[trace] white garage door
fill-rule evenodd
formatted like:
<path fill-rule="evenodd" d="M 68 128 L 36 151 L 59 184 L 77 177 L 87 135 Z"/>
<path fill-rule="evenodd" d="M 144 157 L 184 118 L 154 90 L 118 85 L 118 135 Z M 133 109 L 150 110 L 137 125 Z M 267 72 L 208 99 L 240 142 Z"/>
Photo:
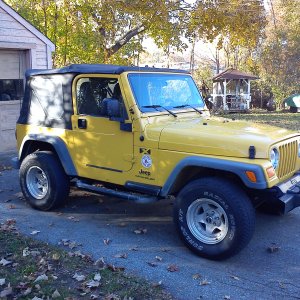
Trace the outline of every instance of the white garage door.
<path fill-rule="evenodd" d="M 11 50 L 0 50 L 0 79 L 18 79 L 23 78 L 25 69 L 25 51 Z"/>

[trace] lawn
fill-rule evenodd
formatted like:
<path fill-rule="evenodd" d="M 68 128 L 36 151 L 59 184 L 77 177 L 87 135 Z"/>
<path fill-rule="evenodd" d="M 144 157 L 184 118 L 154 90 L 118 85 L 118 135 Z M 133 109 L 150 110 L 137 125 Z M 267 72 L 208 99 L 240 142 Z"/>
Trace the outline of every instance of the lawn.
<path fill-rule="evenodd" d="M 264 110 L 253 110 L 248 113 L 240 114 L 225 114 L 224 117 L 233 119 L 245 120 L 263 124 L 266 124 L 279 127 L 297 131 L 300 131 L 300 113 L 289 113 L 284 111 L 272 112 L 268 112 Z"/>
<path fill-rule="evenodd" d="M 101 299 L 105 300 L 142 299 L 164 299 L 168 300 L 173 299 L 168 293 L 163 290 L 159 283 L 152 284 L 136 277 L 124 273 L 124 267 L 107 264 L 102 258 L 95 261 L 88 255 L 84 254 L 79 251 L 72 250 L 74 245 L 68 240 L 62 241 L 62 245 L 69 249 L 67 252 L 59 247 L 55 247 L 21 235 L 16 229 L 16 220 L 10 219 L 0 225 L 0 299 L 33 299 L 37 300 L 48 299 L 65 299 L 69 300 L 82 299 Z"/>

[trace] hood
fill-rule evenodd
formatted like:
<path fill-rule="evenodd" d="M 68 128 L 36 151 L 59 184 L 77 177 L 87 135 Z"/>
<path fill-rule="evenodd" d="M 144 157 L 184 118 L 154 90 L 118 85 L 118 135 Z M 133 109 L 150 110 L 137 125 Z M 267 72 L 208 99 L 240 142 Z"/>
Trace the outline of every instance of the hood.
<path fill-rule="evenodd" d="M 234 121 L 222 118 L 204 118 L 186 119 L 186 118 L 170 122 L 166 122 L 163 127 L 162 124 L 150 124 L 147 129 L 148 135 L 152 133 L 160 131 L 159 142 L 159 149 L 182 152 L 209 155 L 249 158 L 249 147 L 254 146 L 256 150 L 256 158 L 265 158 L 269 157 L 269 152 L 270 146 L 286 139 L 298 135 L 293 132 L 285 129 L 243 121 Z"/>

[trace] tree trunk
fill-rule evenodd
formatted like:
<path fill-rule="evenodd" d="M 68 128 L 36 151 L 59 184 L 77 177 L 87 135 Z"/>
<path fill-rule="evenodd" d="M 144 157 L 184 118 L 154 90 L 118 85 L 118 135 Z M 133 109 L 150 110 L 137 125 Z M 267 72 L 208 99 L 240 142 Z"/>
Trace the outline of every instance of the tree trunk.
<path fill-rule="evenodd" d="M 140 25 L 130 30 L 122 37 L 112 46 L 111 47 L 106 49 L 106 57 L 109 58 L 125 45 L 134 37 L 146 30 L 146 28 L 142 25 Z"/>

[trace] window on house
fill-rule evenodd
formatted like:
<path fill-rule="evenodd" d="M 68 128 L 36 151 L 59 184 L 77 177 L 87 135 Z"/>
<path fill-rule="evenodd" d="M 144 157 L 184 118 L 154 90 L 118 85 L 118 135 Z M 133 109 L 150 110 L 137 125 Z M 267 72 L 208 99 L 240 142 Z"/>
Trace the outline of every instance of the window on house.
<path fill-rule="evenodd" d="M 24 90 L 23 79 L 0 79 L 0 101 L 20 100 L 23 98 Z"/>

